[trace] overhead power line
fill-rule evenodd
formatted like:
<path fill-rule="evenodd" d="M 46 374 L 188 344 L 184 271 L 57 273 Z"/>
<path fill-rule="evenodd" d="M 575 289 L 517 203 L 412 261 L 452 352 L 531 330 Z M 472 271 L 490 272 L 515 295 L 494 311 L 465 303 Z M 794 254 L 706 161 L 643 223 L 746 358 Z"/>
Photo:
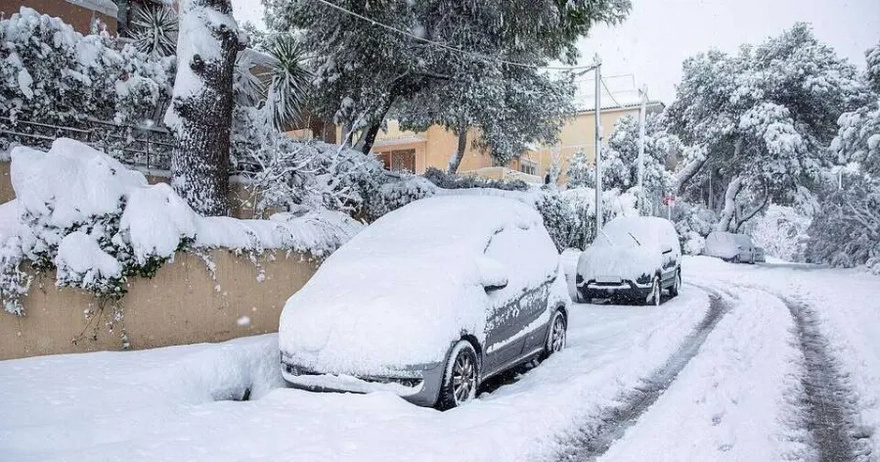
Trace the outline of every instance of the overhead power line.
<path fill-rule="evenodd" d="M 596 65 L 578 66 L 539 66 L 502 59 L 473 52 L 438 42 L 418 36 L 410 32 L 388 25 L 342 7 L 327 0 L 313 0 L 345 14 L 349 15 L 376 26 L 398 34 L 404 35 L 421 42 L 432 45 L 445 50 L 465 55 L 478 59 L 486 61 L 493 61 L 508 65 L 531 69 L 540 68 L 549 70 L 570 71 L 589 71 L 595 69 Z"/>
<path fill-rule="evenodd" d="M 611 99 L 617 106 L 618 107 L 623 107 L 623 105 L 619 103 L 607 85 L 605 79 L 603 78 L 601 79 L 600 80 L 602 85 L 608 93 L 608 94 Z"/>

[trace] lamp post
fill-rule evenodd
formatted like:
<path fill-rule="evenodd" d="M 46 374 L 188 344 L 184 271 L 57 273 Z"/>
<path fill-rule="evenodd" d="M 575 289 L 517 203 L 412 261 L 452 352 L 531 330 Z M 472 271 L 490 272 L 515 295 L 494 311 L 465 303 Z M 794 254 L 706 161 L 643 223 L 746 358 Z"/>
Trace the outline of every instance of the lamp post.
<path fill-rule="evenodd" d="M 602 211 L 602 176 L 601 153 L 602 134 L 601 119 L 601 60 L 597 53 L 594 59 L 595 71 L 595 156 L 594 160 L 595 164 L 595 221 L 596 237 L 601 230 L 603 222 Z"/>

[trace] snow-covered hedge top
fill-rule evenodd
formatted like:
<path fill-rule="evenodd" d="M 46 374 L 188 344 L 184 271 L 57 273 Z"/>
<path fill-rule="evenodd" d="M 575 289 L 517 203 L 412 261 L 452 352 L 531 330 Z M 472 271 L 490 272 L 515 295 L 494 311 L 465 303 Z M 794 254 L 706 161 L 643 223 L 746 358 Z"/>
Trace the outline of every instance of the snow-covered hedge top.
<path fill-rule="evenodd" d="M 139 262 L 152 255 L 170 256 L 184 239 L 192 239 L 192 246 L 202 248 L 263 249 L 290 249 L 320 256 L 327 255 L 361 229 L 362 225 L 342 213 L 325 210 L 276 214 L 268 220 L 243 220 L 226 217 L 203 217 L 195 213 L 165 182 L 150 186 L 142 173 L 129 169 L 116 160 L 80 142 L 63 138 L 55 141 L 48 153 L 24 147 L 17 147 L 12 152 L 11 174 L 13 187 L 22 210 L 47 225 L 63 229 L 78 223 L 88 222 L 92 217 L 110 214 L 122 210 L 120 231 L 127 235 Z"/>
<path fill-rule="evenodd" d="M 521 295 L 523 287 L 536 287 L 552 278 L 559 270 L 558 254 L 543 225 L 541 217 L 533 208 L 519 201 L 489 196 L 455 196 L 422 199 L 383 216 L 328 258 L 309 282 L 288 300 L 281 318 L 278 341 L 282 350 L 300 364 L 328 372 L 355 374 L 375 374 L 387 369 L 442 360 L 451 342 L 460 338 L 462 332 L 470 332 L 482 340 L 487 320 L 485 309 L 493 304 L 483 287 L 507 279 L 509 289 Z M 508 238 L 520 242 L 515 252 L 492 253 L 496 244 L 508 249 Z M 566 295 L 564 280 L 560 278 L 560 294 Z M 499 299 L 510 299 L 507 294 L 498 293 Z"/>
<path fill-rule="evenodd" d="M 17 147 L 12 151 L 11 180 L 17 199 L 0 206 L 0 294 L 6 303 L 7 311 L 20 312 L 19 298 L 27 292 L 28 278 L 18 267 L 26 259 L 41 267 L 57 268 L 57 285 L 83 288 L 99 295 L 122 296 L 125 278 L 133 275 L 150 276 L 177 251 L 189 248 L 224 248 L 258 253 L 268 249 L 292 250 L 320 257 L 328 255 L 362 229 L 363 225 L 343 213 L 324 210 L 307 210 L 273 215 L 269 220 L 242 220 L 226 217 L 204 217 L 197 214 L 166 184 L 149 185 L 142 173 L 130 170 L 116 160 L 86 145 L 70 139 L 57 139 L 48 153 L 25 147 Z"/>

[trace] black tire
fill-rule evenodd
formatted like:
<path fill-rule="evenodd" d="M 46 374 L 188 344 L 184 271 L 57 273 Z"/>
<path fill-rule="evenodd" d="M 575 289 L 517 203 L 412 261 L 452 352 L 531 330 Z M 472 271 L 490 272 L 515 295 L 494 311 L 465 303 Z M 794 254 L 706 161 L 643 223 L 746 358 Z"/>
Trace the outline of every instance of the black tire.
<path fill-rule="evenodd" d="M 546 341 L 544 351 L 541 355 L 541 361 L 564 349 L 567 339 L 567 318 L 562 310 L 558 309 L 552 315 L 548 328 L 548 332 Z"/>
<path fill-rule="evenodd" d="M 644 304 L 647 305 L 659 306 L 661 301 L 662 287 L 659 275 L 655 275 L 652 282 L 652 286 L 651 291 L 645 299 Z"/>
<path fill-rule="evenodd" d="M 675 297 L 679 295 L 682 282 L 681 273 L 681 269 L 677 270 L 673 284 L 669 289 L 669 292 L 672 297 Z"/>
<path fill-rule="evenodd" d="M 475 398 L 479 382 L 479 366 L 475 349 L 469 341 L 461 340 L 451 350 L 441 386 L 437 407 L 442 410 L 450 409 L 464 404 Z"/>

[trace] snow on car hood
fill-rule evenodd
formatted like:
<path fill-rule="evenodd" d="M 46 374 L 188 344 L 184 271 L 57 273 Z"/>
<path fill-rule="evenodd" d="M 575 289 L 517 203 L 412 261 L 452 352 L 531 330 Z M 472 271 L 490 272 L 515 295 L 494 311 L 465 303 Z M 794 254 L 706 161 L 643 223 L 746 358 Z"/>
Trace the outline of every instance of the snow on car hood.
<path fill-rule="evenodd" d="M 379 219 L 330 256 L 307 284 L 287 301 L 280 320 L 279 345 L 283 353 L 297 365 L 317 371 L 358 375 L 381 375 L 409 366 L 442 361 L 450 345 L 466 331 L 482 341 L 486 320 L 485 308 L 490 304 L 483 286 L 486 266 L 483 253 L 494 234 L 508 227 L 525 228 L 543 226 L 541 218 L 534 209 L 517 201 L 495 197 L 435 197 L 414 202 Z M 544 282 L 549 275 L 518 268 L 509 285 L 520 284 L 525 276 Z M 550 278 L 557 268 L 558 262 L 549 262 Z"/>
<path fill-rule="evenodd" d="M 578 264 L 578 274 L 582 276 L 584 281 L 605 277 L 636 281 L 640 276 L 654 274 L 662 265 L 662 255 L 659 248 L 638 246 L 593 245 L 581 254 Z"/>

